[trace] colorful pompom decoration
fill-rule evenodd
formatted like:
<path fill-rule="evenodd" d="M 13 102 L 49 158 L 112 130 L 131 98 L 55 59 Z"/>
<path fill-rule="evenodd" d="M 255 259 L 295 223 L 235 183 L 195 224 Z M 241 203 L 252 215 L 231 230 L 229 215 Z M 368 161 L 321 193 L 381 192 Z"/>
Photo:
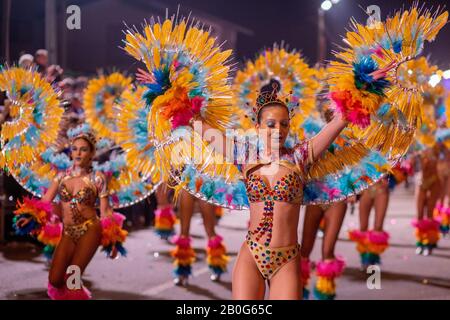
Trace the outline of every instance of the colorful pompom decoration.
<path fill-rule="evenodd" d="M 360 254 L 362 267 L 365 269 L 370 265 L 377 265 L 381 264 L 381 260 L 380 255 L 386 250 L 388 246 L 389 234 L 384 231 L 377 231 L 373 230 L 367 231 L 353 230 L 349 232 L 349 239 L 357 243 L 357 250 Z"/>
<path fill-rule="evenodd" d="M 47 260 L 51 260 L 55 249 L 61 239 L 63 230 L 63 224 L 59 220 L 56 215 L 53 215 L 49 221 L 42 228 L 38 236 L 38 240 L 45 245 L 44 250 L 43 248 L 43 253 Z"/>
<path fill-rule="evenodd" d="M 376 231 L 372 230 L 367 233 L 367 252 L 368 258 L 367 256 L 368 264 L 371 265 L 376 264 L 380 264 L 381 262 L 380 256 L 388 247 L 389 234 L 384 231 Z"/>
<path fill-rule="evenodd" d="M 122 228 L 125 217 L 121 213 L 113 212 L 111 216 L 106 216 L 101 219 L 102 233 L 102 237 L 101 241 L 102 249 L 106 254 L 107 258 L 116 258 L 118 252 L 123 256 L 126 256 L 127 252 L 123 245 L 126 239 L 128 232 Z"/>
<path fill-rule="evenodd" d="M 157 209 L 155 212 L 155 224 L 154 229 L 158 236 L 162 239 L 167 239 L 174 234 L 174 226 L 176 222 L 176 218 L 175 214 L 171 205 L 161 209 Z"/>
<path fill-rule="evenodd" d="M 86 287 L 82 285 L 83 286 L 79 289 L 68 289 L 65 284 L 62 288 L 57 288 L 48 283 L 48 286 L 47 293 L 51 300 L 89 300 L 93 297 L 91 293 Z"/>
<path fill-rule="evenodd" d="M 196 255 L 191 245 L 191 237 L 177 236 L 173 240 L 173 242 L 176 246 L 174 250 L 171 251 L 171 255 L 174 259 L 174 273 L 176 277 L 187 277 L 191 275 L 192 271 L 192 264 L 194 263 Z"/>
<path fill-rule="evenodd" d="M 15 216 L 13 219 L 13 226 L 15 230 L 17 235 L 25 235 L 29 234 L 33 236 L 37 236 L 40 232 L 43 227 L 49 220 L 51 216 L 52 205 L 48 202 L 45 202 L 39 199 L 35 198 L 24 197 L 22 203 L 18 201 L 17 208 L 14 212 Z M 31 218 L 30 222 L 22 227 L 18 227 L 17 222 L 22 218 Z"/>
<path fill-rule="evenodd" d="M 342 115 L 344 119 L 362 128 L 366 128 L 370 123 L 370 114 L 367 110 L 363 108 L 361 101 L 354 98 L 350 90 L 346 90 L 340 91 L 331 92 L 330 98 L 334 101 L 335 105 L 335 110 Z"/>
<path fill-rule="evenodd" d="M 341 258 L 338 257 L 332 260 L 324 260 L 317 263 L 316 268 L 316 274 L 317 278 L 315 287 L 314 288 L 314 293 L 315 297 L 319 300 L 334 300 L 336 295 L 336 288 L 335 279 L 341 275 L 345 267 L 345 261 Z"/>
<path fill-rule="evenodd" d="M 411 224 L 415 227 L 416 245 L 418 248 L 432 250 L 437 246 L 438 241 L 440 237 L 439 229 L 440 225 L 439 222 L 433 219 L 424 219 L 420 220 L 414 220 Z"/>
<path fill-rule="evenodd" d="M 441 232 L 443 236 L 445 236 L 449 233 L 450 227 L 450 209 L 449 207 L 445 207 L 441 204 L 437 204 L 434 210 L 433 214 L 434 218 L 440 225 L 439 227 Z"/>
<path fill-rule="evenodd" d="M 226 253 L 226 248 L 223 242 L 223 238 L 219 235 L 217 235 L 209 239 L 206 250 L 207 254 L 207 263 L 212 273 L 219 276 L 223 273 L 227 271 L 227 265 L 229 261 L 229 258 Z"/>

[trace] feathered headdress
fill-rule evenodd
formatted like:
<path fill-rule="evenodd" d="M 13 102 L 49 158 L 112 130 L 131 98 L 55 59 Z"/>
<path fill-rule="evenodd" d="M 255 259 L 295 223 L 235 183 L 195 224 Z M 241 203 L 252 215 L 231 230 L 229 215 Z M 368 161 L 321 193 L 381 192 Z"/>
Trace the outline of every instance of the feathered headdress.
<path fill-rule="evenodd" d="M 235 92 L 234 99 L 235 104 L 243 111 L 253 124 L 255 124 L 260 110 L 265 106 L 275 103 L 287 106 L 291 120 L 297 114 L 308 114 L 315 107 L 315 92 L 320 85 L 313 76 L 314 70 L 305 63 L 300 53 L 294 50 L 288 50 L 282 45 L 274 44 L 273 47 L 264 51 L 253 61 L 248 61 L 243 69 L 238 71 L 234 81 L 233 88 Z M 250 125 L 242 125 L 246 127 Z"/>
<path fill-rule="evenodd" d="M 68 130 L 67 134 L 70 140 L 71 144 L 76 140 L 80 138 L 82 138 L 88 141 L 94 148 L 95 150 L 97 142 L 96 138 L 92 131 L 91 127 L 87 124 L 85 123 L 73 128 Z"/>

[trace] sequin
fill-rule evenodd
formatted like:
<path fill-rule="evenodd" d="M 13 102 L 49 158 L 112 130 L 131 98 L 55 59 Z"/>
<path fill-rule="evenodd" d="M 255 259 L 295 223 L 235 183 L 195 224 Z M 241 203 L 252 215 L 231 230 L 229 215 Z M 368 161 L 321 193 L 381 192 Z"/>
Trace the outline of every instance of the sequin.
<path fill-rule="evenodd" d="M 269 246 L 272 237 L 274 201 L 289 202 L 300 201 L 302 197 L 302 189 L 301 180 L 299 176 L 293 173 L 289 173 L 279 179 L 273 188 L 260 176 L 256 174 L 250 174 L 246 182 L 247 193 L 250 202 L 264 202 L 263 215 L 258 227 L 249 233 L 256 235 L 256 239 L 257 241 L 266 234 L 267 236 L 264 246 Z"/>
<path fill-rule="evenodd" d="M 300 248 L 298 244 L 292 246 L 281 248 L 268 248 L 252 240 L 252 236 L 249 232 L 247 235 L 247 244 L 250 249 L 254 255 L 257 266 L 262 275 L 264 279 L 270 279 L 284 264 L 293 259 L 298 255 Z M 260 249 L 259 250 L 260 253 L 256 253 L 255 246 Z M 280 258 L 270 258 L 275 256 Z M 282 259 L 282 262 L 279 260 Z"/>

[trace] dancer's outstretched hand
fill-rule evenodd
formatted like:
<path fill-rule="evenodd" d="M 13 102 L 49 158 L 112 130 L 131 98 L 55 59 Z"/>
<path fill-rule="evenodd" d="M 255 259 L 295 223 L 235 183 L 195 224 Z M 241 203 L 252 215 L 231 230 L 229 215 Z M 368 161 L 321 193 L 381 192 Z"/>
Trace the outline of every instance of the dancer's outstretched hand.
<path fill-rule="evenodd" d="M 136 73 L 136 79 L 141 82 L 144 83 L 149 83 L 153 82 L 153 78 L 152 78 L 151 74 L 146 71 L 142 69 L 138 68 L 138 70 Z"/>
<path fill-rule="evenodd" d="M 33 218 L 27 218 L 23 217 L 18 220 L 17 219 L 16 226 L 20 228 L 24 228 L 32 219 Z"/>
<path fill-rule="evenodd" d="M 386 68 L 380 69 L 375 71 L 370 74 L 373 78 L 375 80 L 386 77 L 387 73 L 391 70 L 397 66 L 397 62 L 393 61 L 392 62 L 385 67 Z"/>

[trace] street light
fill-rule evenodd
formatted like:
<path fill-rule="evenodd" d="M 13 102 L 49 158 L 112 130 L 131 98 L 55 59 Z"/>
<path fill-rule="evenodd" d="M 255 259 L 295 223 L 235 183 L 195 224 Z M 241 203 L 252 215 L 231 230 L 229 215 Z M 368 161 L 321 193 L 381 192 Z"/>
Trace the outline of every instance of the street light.
<path fill-rule="evenodd" d="M 326 0 L 322 2 L 321 7 L 322 10 L 327 11 L 331 9 L 333 4 L 332 3 L 330 0 Z"/>
<path fill-rule="evenodd" d="M 325 16 L 325 12 L 330 10 L 332 8 L 333 4 L 337 4 L 341 1 L 339 0 L 326 0 L 321 3 L 320 9 L 319 7 L 318 9 L 318 62 L 319 62 L 323 61 L 326 57 L 326 46 L 327 48 L 326 37 Z"/>

